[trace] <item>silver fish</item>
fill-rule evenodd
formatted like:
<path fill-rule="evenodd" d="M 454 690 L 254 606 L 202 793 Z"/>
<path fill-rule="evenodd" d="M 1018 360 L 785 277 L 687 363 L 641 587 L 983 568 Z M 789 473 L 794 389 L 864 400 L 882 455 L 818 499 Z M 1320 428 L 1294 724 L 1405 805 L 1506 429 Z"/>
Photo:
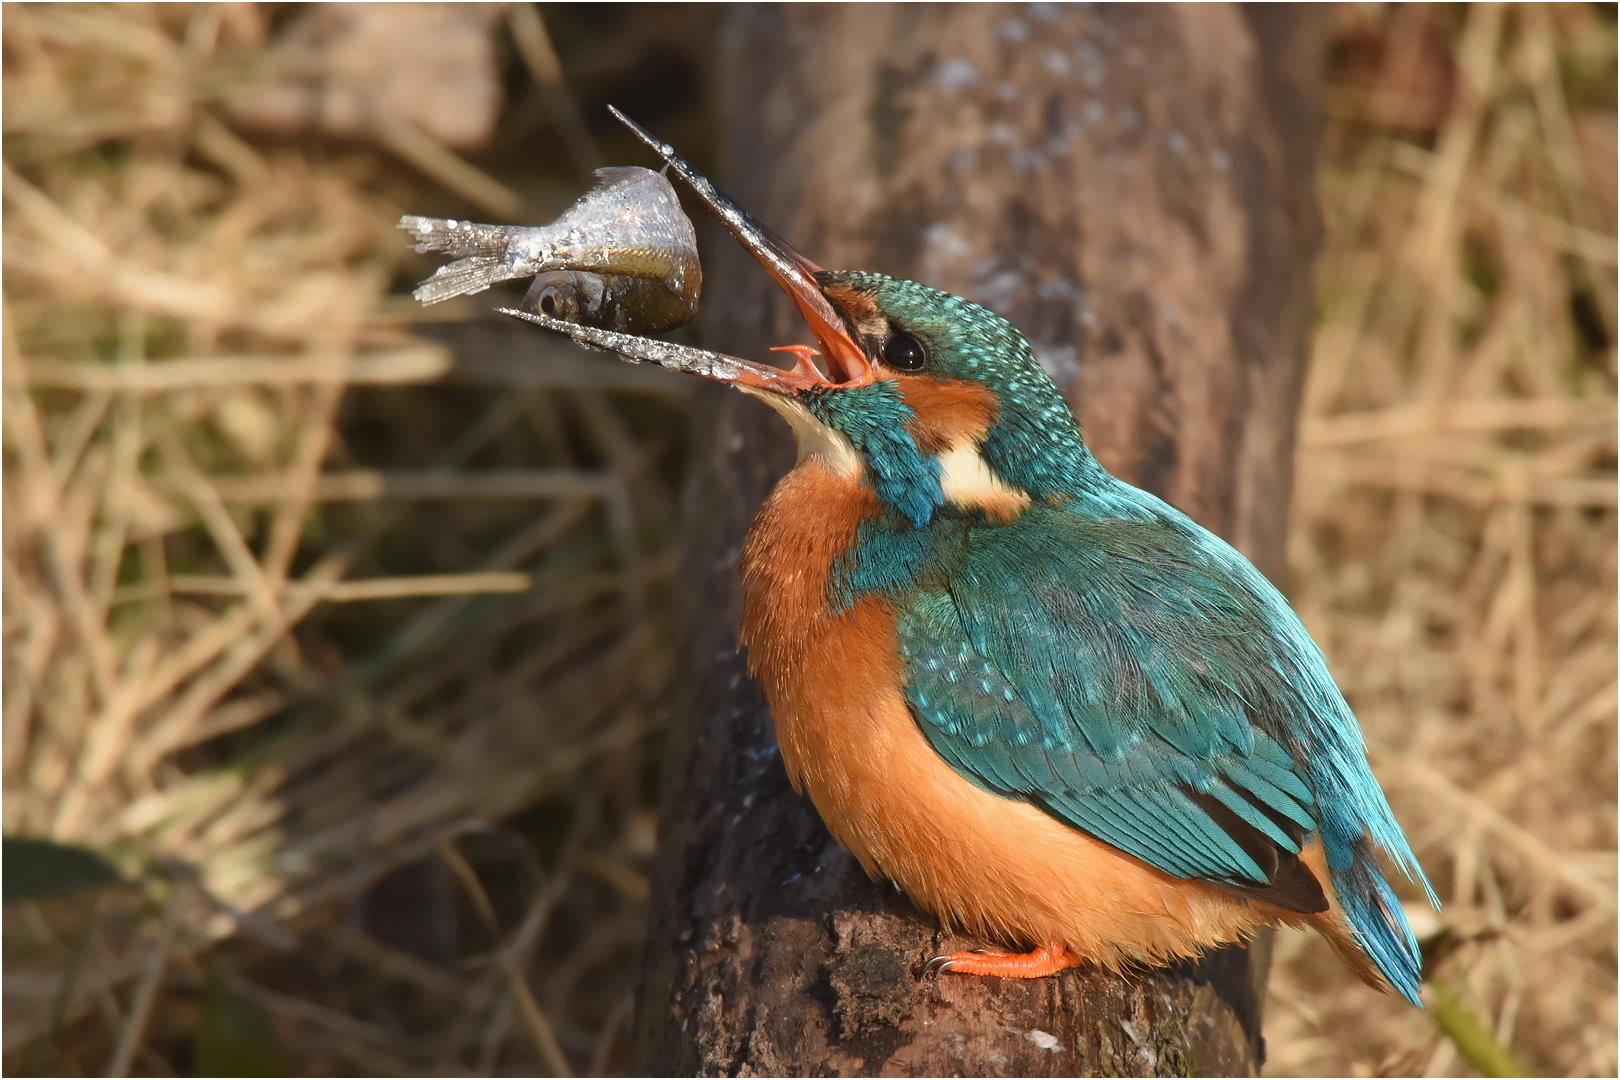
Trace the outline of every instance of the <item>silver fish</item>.
<path fill-rule="evenodd" d="M 701 290 L 701 271 L 694 230 L 668 180 L 660 173 L 638 167 L 610 167 L 597 170 L 598 184 L 549 225 L 536 227 L 497 225 L 406 215 L 398 225 L 413 234 L 418 252 L 442 252 L 457 257 L 419 285 L 413 295 L 424 305 L 483 290 L 497 282 L 535 276 L 522 308 L 577 324 L 624 332 L 657 333 L 686 323 L 696 312 Z"/>

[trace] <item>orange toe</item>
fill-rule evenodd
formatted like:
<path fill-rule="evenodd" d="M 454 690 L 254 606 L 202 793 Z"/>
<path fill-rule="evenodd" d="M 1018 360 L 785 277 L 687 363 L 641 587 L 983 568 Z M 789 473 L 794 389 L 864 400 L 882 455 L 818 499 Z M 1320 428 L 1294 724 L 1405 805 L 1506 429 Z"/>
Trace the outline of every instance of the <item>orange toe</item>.
<path fill-rule="evenodd" d="M 1047 976 L 1069 967 L 1078 966 L 1082 961 L 1062 943 L 1048 942 L 1028 953 L 1014 954 L 995 952 L 959 952 L 935 958 L 928 966 L 929 970 L 946 971 L 1011 978 L 1037 978 Z"/>

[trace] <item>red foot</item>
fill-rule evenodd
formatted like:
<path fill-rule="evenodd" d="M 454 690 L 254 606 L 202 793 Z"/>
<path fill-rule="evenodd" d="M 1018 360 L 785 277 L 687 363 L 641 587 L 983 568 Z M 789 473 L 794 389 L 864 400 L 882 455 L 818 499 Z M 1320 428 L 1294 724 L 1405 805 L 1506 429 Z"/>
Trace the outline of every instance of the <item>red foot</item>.
<path fill-rule="evenodd" d="M 1011 978 L 1036 978 L 1048 976 L 1066 968 L 1078 966 L 1082 961 L 1062 943 L 1048 942 L 1026 954 L 1012 954 L 997 952 L 960 952 L 934 958 L 925 970 L 946 971 Z"/>

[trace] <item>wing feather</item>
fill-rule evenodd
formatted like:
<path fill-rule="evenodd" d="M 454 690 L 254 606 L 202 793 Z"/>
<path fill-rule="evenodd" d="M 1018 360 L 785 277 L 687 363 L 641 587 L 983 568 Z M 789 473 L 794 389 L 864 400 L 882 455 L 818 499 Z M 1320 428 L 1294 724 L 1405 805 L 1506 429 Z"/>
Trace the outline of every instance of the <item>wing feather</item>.
<path fill-rule="evenodd" d="M 987 790 L 1032 802 L 1060 819 L 1176 877 L 1205 879 L 1300 911 L 1326 908 L 1319 884 L 1297 860 L 1303 834 L 1317 830 L 1313 793 L 1290 756 L 1281 725 L 1266 725 L 1271 696 L 1252 672 L 1277 669 L 1256 645 L 1267 638 L 1252 609 L 1197 563 L 1184 535 L 1131 523 L 1130 548 L 1098 522 L 1088 531 L 1069 514 L 1046 528 L 979 529 L 954 548 L 958 564 L 911 589 L 900 601 L 897 621 L 909 703 L 925 736 L 958 773 Z"/>

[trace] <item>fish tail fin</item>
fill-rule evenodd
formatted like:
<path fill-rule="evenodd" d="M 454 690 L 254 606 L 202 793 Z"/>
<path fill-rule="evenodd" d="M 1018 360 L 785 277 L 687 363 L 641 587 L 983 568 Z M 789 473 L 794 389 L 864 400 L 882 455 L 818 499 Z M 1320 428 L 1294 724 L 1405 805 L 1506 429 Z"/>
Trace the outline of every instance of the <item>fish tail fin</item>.
<path fill-rule="evenodd" d="M 417 242 L 414 249 L 420 252 L 440 252 L 456 257 L 455 261 L 439 268 L 412 293 L 423 304 L 437 303 L 461 295 L 479 292 L 499 282 L 529 275 L 534 272 L 515 248 L 515 243 L 535 230 L 514 226 L 490 225 L 471 222 L 406 215 L 399 220 L 398 227 L 411 233 Z"/>
<path fill-rule="evenodd" d="M 404 215 L 396 226 L 412 234 L 418 252 L 441 252 L 455 257 L 478 256 L 505 256 L 515 242 L 520 241 L 537 230 L 521 226 L 483 224 L 474 222 Z"/>
<path fill-rule="evenodd" d="M 455 261 L 437 269 L 432 276 L 419 284 L 413 293 L 413 297 L 425 305 L 440 302 L 458 296 L 482 291 L 493 284 L 510 279 L 515 276 L 509 263 L 497 257 L 473 256 Z"/>

